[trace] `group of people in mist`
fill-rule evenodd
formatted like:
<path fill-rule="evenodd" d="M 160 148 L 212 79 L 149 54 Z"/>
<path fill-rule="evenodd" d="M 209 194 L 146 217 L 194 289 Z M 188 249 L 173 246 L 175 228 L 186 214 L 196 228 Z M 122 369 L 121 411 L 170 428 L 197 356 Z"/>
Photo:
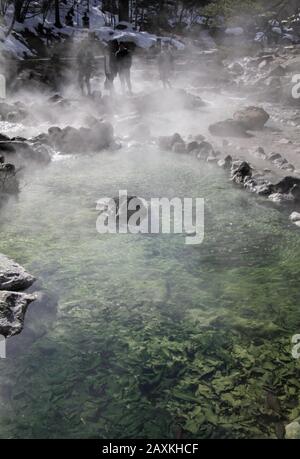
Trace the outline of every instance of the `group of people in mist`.
<path fill-rule="evenodd" d="M 104 58 L 104 70 L 106 79 L 104 84 L 104 88 L 109 91 L 111 95 L 115 95 L 115 79 L 119 77 L 123 94 L 132 94 L 132 78 L 131 71 L 133 63 L 133 59 L 132 52 L 125 43 L 113 40 L 108 43 Z M 92 96 L 91 80 L 96 69 L 96 62 L 92 45 L 92 34 L 81 43 L 77 56 L 78 80 L 82 95 Z M 170 45 L 162 43 L 160 39 L 157 44 L 158 50 L 158 54 L 157 61 L 159 78 L 162 83 L 164 89 L 172 89 L 171 79 L 174 68 L 174 57 Z"/>

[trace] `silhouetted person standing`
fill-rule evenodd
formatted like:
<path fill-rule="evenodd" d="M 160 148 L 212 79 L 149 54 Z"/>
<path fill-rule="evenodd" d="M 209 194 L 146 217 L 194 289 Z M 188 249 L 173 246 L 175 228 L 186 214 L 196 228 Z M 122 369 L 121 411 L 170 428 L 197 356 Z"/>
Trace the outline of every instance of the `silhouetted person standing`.
<path fill-rule="evenodd" d="M 73 9 L 69 10 L 65 18 L 65 24 L 70 27 L 74 27 L 74 12 L 73 14 L 72 10 Z"/>
<path fill-rule="evenodd" d="M 171 89 L 172 85 L 170 81 L 171 75 L 174 69 L 174 59 L 172 54 L 170 50 L 168 49 L 162 49 L 159 55 L 158 59 L 158 63 L 160 78 L 162 82 L 165 89 Z"/>
<path fill-rule="evenodd" d="M 125 43 L 120 43 L 119 48 L 116 54 L 116 62 L 123 93 L 125 93 L 126 89 L 126 84 L 131 95 L 132 91 L 131 76 L 132 58 L 132 54 L 124 44 Z"/>
<path fill-rule="evenodd" d="M 89 39 L 84 40 L 80 48 L 79 52 L 77 56 L 78 72 L 78 79 L 81 90 L 83 95 L 86 94 L 84 90 L 86 85 L 87 93 L 90 97 L 91 93 L 91 86 L 90 82 L 94 68 L 95 64 L 94 57 L 92 50 L 92 43 L 89 37 Z"/>
<path fill-rule="evenodd" d="M 114 93 L 114 81 L 118 73 L 118 66 L 117 61 L 116 54 L 119 48 L 118 42 L 115 40 L 113 40 L 108 43 L 108 49 L 106 50 L 105 57 L 105 74 L 106 78 L 105 85 L 105 89 L 109 90 L 113 95 Z"/>
<path fill-rule="evenodd" d="M 82 21 L 83 27 L 89 29 L 90 27 L 90 20 L 88 15 L 87 12 L 85 12 L 82 18 Z"/>

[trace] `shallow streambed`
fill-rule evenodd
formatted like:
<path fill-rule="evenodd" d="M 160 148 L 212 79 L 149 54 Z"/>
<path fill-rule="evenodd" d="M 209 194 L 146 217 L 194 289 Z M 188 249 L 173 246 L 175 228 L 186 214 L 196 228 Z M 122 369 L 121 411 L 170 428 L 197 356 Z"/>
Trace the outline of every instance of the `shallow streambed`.
<path fill-rule="evenodd" d="M 97 157 L 70 159 L 53 163 L 45 170 L 28 179 L 19 198 L 1 211 L 0 234 L 0 251 L 14 258 L 39 278 L 39 284 L 59 298 L 57 318 L 44 325 L 43 335 L 29 341 L 19 335 L 8 343 L 8 358 L 0 361 L 0 437 L 152 438 L 263 437 L 275 436 L 279 425 L 299 415 L 300 364 L 291 355 L 291 336 L 300 332 L 299 285 L 300 261 L 300 230 L 288 223 L 287 215 L 266 202 L 232 186 L 224 172 L 189 158 L 165 154 L 146 148 Z M 182 235 L 99 235 L 96 231 L 96 202 L 100 197 L 117 195 L 120 188 L 146 199 L 153 197 L 204 197 L 206 204 L 205 240 L 201 246 L 186 246 Z M 277 414 L 265 404 L 266 391 L 271 391 L 280 399 L 281 411 Z M 26 326 L 34 319 L 28 314 Z"/>

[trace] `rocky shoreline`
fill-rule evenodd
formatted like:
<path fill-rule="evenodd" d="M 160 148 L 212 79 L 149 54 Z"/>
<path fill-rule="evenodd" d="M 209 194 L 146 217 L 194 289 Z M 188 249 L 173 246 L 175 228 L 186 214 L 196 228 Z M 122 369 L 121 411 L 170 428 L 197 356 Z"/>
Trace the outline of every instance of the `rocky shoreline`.
<path fill-rule="evenodd" d="M 248 191 L 265 197 L 274 202 L 290 202 L 298 203 L 300 200 L 300 178 L 289 176 L 285 177 L 276 183 L 272 183 L 264 175 L 248 162 L 241 158 L 228 155 L 223 157 L 220 151 L 216 151 L 211 143 L 206 140 L 202 135 L 185 142 L 183 138 L 177 133 L 172 136 L 161 137 L 158 141 L 159 147 L 164 150 L 171 151 L 178 154 L 186 154 L 191 155 L 198 160 L 217 165 L 230 172 L 230 178 L 233 183 L 243 187 Z"/>

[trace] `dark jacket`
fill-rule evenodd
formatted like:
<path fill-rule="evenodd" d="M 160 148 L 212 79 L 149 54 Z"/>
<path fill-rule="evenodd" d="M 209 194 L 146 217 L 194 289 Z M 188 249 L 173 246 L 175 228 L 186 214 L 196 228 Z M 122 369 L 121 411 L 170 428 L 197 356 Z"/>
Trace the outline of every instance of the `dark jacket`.
<path fill-rule="evenodd" d="M 130 51 L 126 48 L 122 49 L 119 49 L 116 54 L 116 61 L 119 73 L 125 70 L 130 69 L 132 65 L 132 56 Z"/>
<path fill-rule="evenodd" d="M 94 68 L 95 63 L 93 54 L 91 50 L 88 46 L 83 46 L 80 50 L 77 56 L 77 61 L 79 69 L 87 73 L 91 72 Z"/>

